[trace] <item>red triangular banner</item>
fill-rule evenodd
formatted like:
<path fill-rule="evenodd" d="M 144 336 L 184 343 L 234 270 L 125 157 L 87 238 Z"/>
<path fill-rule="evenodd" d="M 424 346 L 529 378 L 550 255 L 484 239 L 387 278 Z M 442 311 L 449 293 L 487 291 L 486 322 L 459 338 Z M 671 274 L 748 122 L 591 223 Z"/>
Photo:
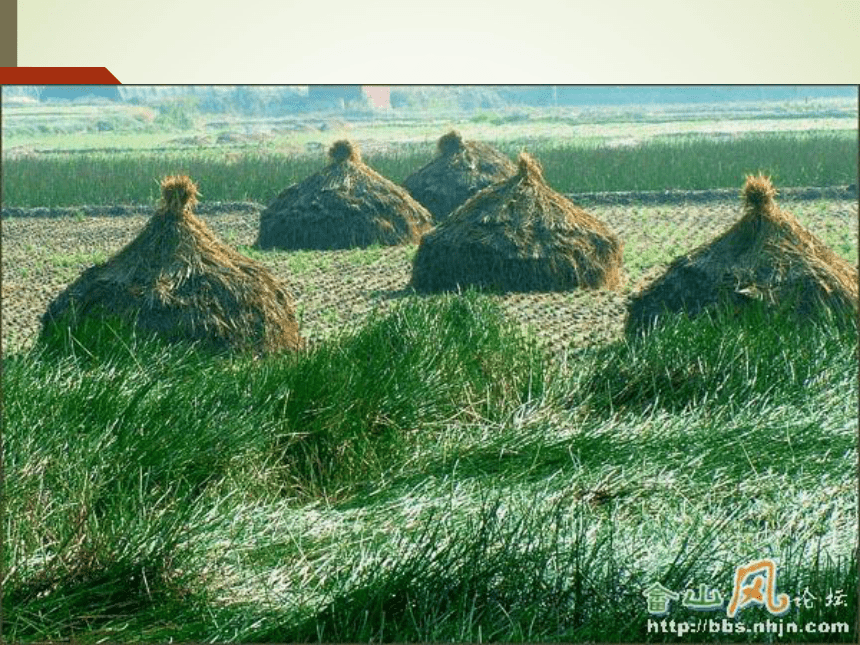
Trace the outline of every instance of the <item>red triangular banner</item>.
<path fill-rule="evenodd" d="M 15 85 L 76 84 L 96 85 L 101 84 L 122 84 L 115 76 L 104 67 L 0 67 L 0 85 Z"/>

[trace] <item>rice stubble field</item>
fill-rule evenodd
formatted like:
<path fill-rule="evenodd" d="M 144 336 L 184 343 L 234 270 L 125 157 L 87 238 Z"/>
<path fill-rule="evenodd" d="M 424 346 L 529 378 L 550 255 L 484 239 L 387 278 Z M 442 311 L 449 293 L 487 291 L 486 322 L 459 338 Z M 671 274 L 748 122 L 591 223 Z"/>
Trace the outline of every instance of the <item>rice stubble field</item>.
<path fill-rule="evenodd" d="M 741 216 L 740 199 L 718 199 L 703 203 L 628 204 L 588 206 L 588 210 L 611 227 L 624 242 L 625 285 L 619 290 L 581 290 L 553 293 L 509 293 L 496 296 L 514 321 L 531 330 L 553 351 L 620 338 L 626 312 L 626 298 L 660 273 L 672 259 L 715 237 Z M 301 334 L 316 343 L 343 329 L 358 326 L 363 318 L 407 296 L 420 298 L 407 287 L 416 245 L 334 251 L 259 251 L 252 248 L 259 227 L 259 212 L 251 208 L 238 212 L 218 212 L 202 216 L 220 238 L 266 266 L 289 284 L 296 299 Z M 63 217 L 7 217 L 2 225 L 3 263 L 2 307 L 4 347 L 9 350 L 31 344 L 39 327 L 39 320 L 49 302 L 86 268 L 111 256 L 136 237 L 149 215 L 88 216 L 82 208 L 78 215 Z M 815 200 L 781 201 L 803 224 L 849 261 L 856 261 L 857 202 L 846 199 L 819 199 Z"/>

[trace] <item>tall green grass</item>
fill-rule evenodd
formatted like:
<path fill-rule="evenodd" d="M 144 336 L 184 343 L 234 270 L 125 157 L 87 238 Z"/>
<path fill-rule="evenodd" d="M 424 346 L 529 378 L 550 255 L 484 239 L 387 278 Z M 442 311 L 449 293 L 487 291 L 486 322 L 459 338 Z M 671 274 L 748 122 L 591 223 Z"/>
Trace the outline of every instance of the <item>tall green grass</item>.
<path fill-rule="evenodd" d="M 544 167 L 547 181 L 565 192 L 621 191 L 644 191 L 674 189 L 694 190 L 716 188 L 740 188 L 744 175 L 760 171 L 772 176 L 775 185 L 783 187 L 847 185 L 856 181 L 858 141 L 856 131 L 852 133 L 772 134 L 749 134 L 728 140 L 717 140 L 699 136 L 665 138 L 630 147 L 620 148 L 598 147 L 574 153 L 569 147 L 542 150 L 539 157 Z"/>
<path fill-rule="evenodd" d="M 288 362 L 268 363 L 264 369 L 252 372 L 252 381 L 243 386 L 254 395 L 250 403 L 258 410 L 271 410 L 271 426 L 278 453 L 289 465 L 290 476 L 297 489 L 332 494 L 341 487 L 349 487 L 376 473 L 381 473 L 448 424 L 480 420 L 499 421 L 509 410 L 542 390 L 547 367 L 536 345 L 524 339 L 492 302 L 471 293 L 465 297 L 450 296 L 419 301 L 377 319 L 372 318 L 356 332 L 324 344 L 296 365 Z"/>
<path fill-rule="evenodd" d="M 657 408 L 679 411 L 702 406 L 725 407 L 744 405 L 760 397 L 800 400 L 809 387 L 831 391 L 844 376 L 829 370 L 821 371 L 818 365 L 843 354 L 845 347 L 856 341 L 856 322 L 852 317 L 823 311 L 823 319 L 794 315 L 789 306 L 785 306 L 776 314 L 773 306 L 753 302 L 739 316 L 731 305 L 714 307 L 691 319 L 684 313 L 667 316 L 659 333 L 629 341 L 615 343 L 593 351 L 596 369 L 592 371 L 592 378 L 577 389 L 575 403 L 607 410 Z"/>
<path fill-rule="evenodd" d="M 857 329 L 826 325 L 800 327 L 791 319 L 677 317 L 642 339 L 550 358 L 507 322 L 491 298 L 471 293 L 410 300 L 306 353 L 262 358 L 213 356 L 139 336 L 131 328 L 85 328 L 79 338 L 57 335 L 28 353 L 4 356 L 4 634 L 9 640 L 214 641 L 665 641 L 666 635 L 648 634 L 643 588 L 656 580 L 677 591 L 703 583 L 727 592 L 736 565 L 767 555 L 780 560 L 780 590 L 795 595 L 807 588 L 820 602 L 811 608 L 794 607 L 785 620 L 849 621 L 856 617 L 856 527 Z M 827 606 L 822 600 L 839 589 L 845 605 Z M 761 609 L 748 609 L 744 621 L 769 618 Z M 856 641 L 854 632 L 819 639 Z M 678 608 L 671 619 L 702 617 Z"/>
<path fill-rule="evenodd" d="M 823 186 L 851 184 L 857 177 L 857 133 L 832 133 L 747 135 L 722 142 L 704 137 L 657 140 L 626 148 L 569 144 L 559 146 L 547 141 L 499 144 L 511 157 L 525 147 L 541 161 L 548 183 L 561 192 L 731 188 L 740 186 L 746 174 L 760 170 L 773 176 L 776 186 Z M 187 173 L 199 183 L 205 201 L 256 201 L 267 204 L 285 187 L 301 180 L 324 166 L 325 160 L 321 157 L 293 157 L 267 152 L 255 152 L 229 159 L 219 153 L 182 152 L 170 153 L 49 155 L 5 160 L 2 168 L 4 205 L 15 207 L 98 205 L 122 203 L 152 204 L 159 197 L 157 180 L 167 174 Z M 365 160 L 379 172 L 398 184 L 430 160 L 433 153 L 409 144 L 390 154 L 365 155 Z"/>

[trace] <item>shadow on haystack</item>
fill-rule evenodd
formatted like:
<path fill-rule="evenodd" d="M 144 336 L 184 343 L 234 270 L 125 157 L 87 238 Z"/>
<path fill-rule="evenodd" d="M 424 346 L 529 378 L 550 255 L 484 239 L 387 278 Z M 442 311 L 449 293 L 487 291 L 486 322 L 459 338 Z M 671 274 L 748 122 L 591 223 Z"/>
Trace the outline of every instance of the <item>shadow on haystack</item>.
<path fill-rule="evenodd" d="M 68 337 L 94 323 L 117 321 L 147 335 L 154 334 L 169 342 L 191 342 L 219 351 L 249 351 L 259 354 L 298 350 L 302 345 L 295 314 L 293 297 L 285 283 L 277 279 L 262 265 L 242 255 L 219 240 L 203 221 L 192 212 L 197 202 L 198 188 L 187 176 L 171 176 L 162 180 L 162 204 L 135 239 L 110 259 L 87 269 L 50 304 L 42 319 L 41 339 L 48 340 L 57 335 Z"/>
<path fill-rule="evenodd" d="M 797 315 L 801 321 L 827 317 L 856 319 L 858 308 L 858 274 L 856 268 L 837 255 L 797 221 L 793 215 L 779 208 L 774 199 L 777 193 L 768 176 L 748 176 L 743 190 L 744 214 L 732 227 L 710 242 L 674 260 L 663 274 L 630 300 L 626 333 L 630 337 L 645 334 L 667 316 L 683 312 L 691 318 L 720 305 L 737 312 L 759 302 L 771 311 Z"/>
<path fill-rule="evenodd" d="M 563 291 L 581 288 L 617 288 L 623 284 L 622 259 L 623 243 L 606 225 L 555 191 L 545 182 L 540 164 L 527 153 L 520 154 L 517 174 L 477 193 L 456 210 L 444 221 L 422 237 L 413 262 L 411 285 L 420 291 L 447 291 L 470 287 L 512 292 Z"/>
<path fill-rule="evenodd" d="M 409 195 L 407 191 L 384 177 L 362 161 L 358 146 L 346 140 L 335 142 L 329 151 L 329 165 L 302 181 L 283 190 L 261 214 L 259 232 L 255 247 L 260 249 L 305 250 L 329 250 L 363 248 L 376 244 L 390 246 L 416 242 L 434 224 L 431 214 Z"/>
<path fill-rule="evenodd" d="M 505 154 L 485 143 L 473 141 L 466 142 L 458 132 L 452 131 L 440 138 L 437 145 L 438 154 L 435 159 L 408 177 L 403 184 L 413 197 L 426 208 L 438 222 L 442 222 L 456 209 L 479 191 L 517 174 L 517 167 Z"/>

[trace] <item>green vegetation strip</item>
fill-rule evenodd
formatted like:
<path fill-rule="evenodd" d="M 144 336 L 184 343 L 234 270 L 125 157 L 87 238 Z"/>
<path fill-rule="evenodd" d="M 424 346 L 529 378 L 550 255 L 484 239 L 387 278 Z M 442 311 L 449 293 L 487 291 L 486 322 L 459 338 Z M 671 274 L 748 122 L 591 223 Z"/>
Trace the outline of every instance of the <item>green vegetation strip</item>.
<path fill-rule="evenodd" d="M 497 145 L 512 157 L 524 147 L 541 161 L 548 183 L 559 192 L 645 191 L 679 189 L 739 188 L 746 174 L 761 171 L 772 176 L 778 187 L 847 185 L 857 180 L 857 132 L 838 133 L 778 134 L 745 135 L 723 141 L 705 137 L 676 137 L 654 140 L 627 148 L 601 145 L 554 144 L 547 140 L 503 142 Z M 150 204 L 158 198 L 158 179 L 169 174 L 190 174 L 200 185 L 204 201 L 244 201 L 270 202 L 281 190 L 320 169 L 325 162 L 322 156 L 291 156 L 263 151 L 227 157 L 222 152 L 195 152 L 44 155 L 3 160 L 3 205 L 11 207 L 48 207 L 129 203 Z M 407 145 L 394 148 L 392 153 L 364 155 L 369 165 L 398 184 L 431 159 L 431 153 L 422 146 Z"/>
<path fill-rule="evenodd" d="M 120 324 L 94 324 L 72 339 L 57 329 L 33 351 L 4 357 L 4 634 L 8 640 L 300 642 L 419 641 L 664 641 L 665 635 L 648 635 L 644 588 L 656 581 L 675 592 L 705 584 L 729 596 L 735 566 L 766 556 L 779 560 L 778 588 L 796 598 L 806 589 L 820 602 L 792 607 L 783 620 L 854 623 L 857 609 L 856 514 L 857 324 L 803 324 L 755 311 L 746 316 L 674 317 L 649 337 L 549 358 L 505 319 L 492 298 L 471 293 L 407 300 L 307 353 L 260 359 L 215 356 L 138 337 Z M 703 614 L 677 607 L 669 618 L 697 620 Z M 855 641 L 855 633 L 816 635 L 816 640 Z M 743 621 L 766 620 L 763 608 L 744 609 Z M 823 600 L 840 590 L 839 605 Z M 809 641 L 796 633 L 783 640 Z"/>

